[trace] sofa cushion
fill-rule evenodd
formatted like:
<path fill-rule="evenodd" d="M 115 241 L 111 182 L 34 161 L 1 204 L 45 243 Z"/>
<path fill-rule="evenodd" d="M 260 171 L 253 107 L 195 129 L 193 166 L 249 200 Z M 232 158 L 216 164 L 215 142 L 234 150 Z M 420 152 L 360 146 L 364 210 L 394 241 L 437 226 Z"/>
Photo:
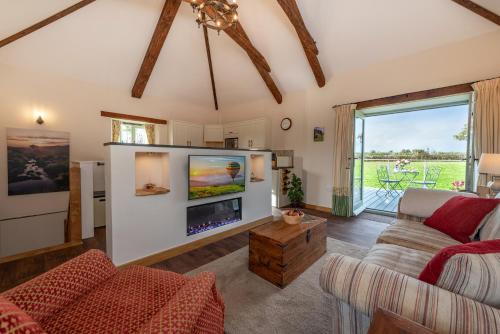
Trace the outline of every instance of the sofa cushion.
<path fill-rule="evenodd" d="M 9 301 L 4 297 L 0 295 L 0 333 L 13 334 L 43 334 L 45 333 L 41 327 L 28 315 L 14 304 Z"/>
<path fill-rule="evenodd" d="M 459 245 L 460 243 L 447 235 L 421 223 L 407 220 L 396 220 L 393 225 L 390 226 L 382 232 L 377 241 L 377 243 L 393 244 L 408 248 L 419 250 L 431 253 L 436 253 L 443 248 L 454 245 Z"/>
<path fill-rule="evenodd" d="M 465 245 L 447 247 L 434 256 L 421 273 L 419 279 L 430 284 L 434 284 L 450 291 L 487 304 L 496 307 L 500 307 L 500 240 L 491 240 L 464 244 Z"/>
<path fill-rule="evenodd" d="M 427 264 L 431 259 L 433 255 L 429 253 L 399 246 L 398 245 L 382 244 L 377 244 L 371 248 L 368 254 L 363 260 L 365 262 L 371 263 L 399 272 L 415 278 L 417 278 Z"/>
<path fill-rule="evenodd" d="M 432 216 L 425 220 L 424 224 L 440 231 L 463 243 L 471 242 L 474 238 L 481 223 L 488 214 L 493 211 L 500 202 L 500 199 L 469 198 L 462 196 L 458 196 L 450 199 L 442 206 L 434 212 Z"/>
<path fill-rule="evenodd" d="M 479 234 L 479 239 L 482 241 L 487 240 L 491 240 L 500 239 L 500 205 L 487 217 L 485 222 L 482 227 Z"/>
<path fill-rule="evenodd" d="M 52 334 L 63 333 L 134 333 L 152 318 L 181 288 L 186 283 L 187 278 L 175 273 L 138 266 L 132 266 L 119 273 L 102 285 L 45 322 L 41 324 L 46 331 Z"/>
<path fill-rule="evenodd" d="M 426 218 L 430 217 L 435 211 L 450 199 L 457 196 L 461 196 L 475 198 L 479 197 L 475 193 L 458 192 L 439 190 L 417 188 L 419 189 L 408 188 L 401 199 L 399 207 L 399 214 L 415 217 Z"/>

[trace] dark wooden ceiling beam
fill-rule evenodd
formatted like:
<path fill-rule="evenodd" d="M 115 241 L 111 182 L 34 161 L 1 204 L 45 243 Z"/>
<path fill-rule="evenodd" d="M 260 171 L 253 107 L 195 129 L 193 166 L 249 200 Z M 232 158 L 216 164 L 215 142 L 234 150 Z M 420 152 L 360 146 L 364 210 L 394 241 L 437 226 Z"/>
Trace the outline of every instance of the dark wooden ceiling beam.
<path fill-rule="evenodd" d="M 208 33 L 208 29 L 205 25 L 203 28 L 205 44 L 206 47 L 207 57 L 209 68 L 211 81 L 213 96 L 214 100 L 215 110 L 219 110 L 218 103 L 216 88 L 214 74 L 212 60 L 210 46 Z"/>
<path fill-rule="evenodd" d="M 0 41 L 0 48 L 5 46 L 38 30 L 62 18 L 90 4 L 97 0 L 83 0 L 53 15 L 48 18 L 41 21 L 23 30 Z"/>
<path fill-rule="evenodd" d="M 500 26 L 500 16 L 481 6 L 472 1 L 468 0 L 451 0 L 454 2 L 468 9 L 473 12 L 494 23 Z"/>
<path fill-rule="evenodd" d="M 325 76 L 318 58 L 319 51 L 314 40 L 308 30 L 303 20 L 302 16 L 295 0 L 277 0 L 285 13 L 288 17 L 295 29 L 301 42 L 307 58 L 319 87 L 324 87 L 326 83 Z"/>
<path fill-rule="evenodd" d="M 261 76 L 263 80 L 278 104 L 281 104 L 283 100 L 282 95 L 274 80 L 270 74 L 271 69 L 266 59 L 255 47 L 250 40 L 243 27 L 240 22 L 239 22 L 223 31 L 245 51 Z M 183 1 L 191 4 L 195 3 L 199 3 L 199 0 L 183 0 Z M 211 12 L 207 10 L 207 14 L 212 17 Z"/>
<path fill-rule="evenodd" d="M 141 98 L 143 94 L 164 44 L 179 8 L 182 0 L 165 0 L 165 4 L 159 19 L 144 59 L 132 90 L 132 96 L 136 98 Z"/>
<path fill-rule="evenodd" d="M 415 92 L 393 96 L 375 99 L 361 102 L 357 103 L 357 110 L 382 106 L 409 102 L 428 99 L 459 94 L 468 93 L 473 91 L 471 82 L 466 84 L 462 84 L 432 89 L 423 91 Z"/>
<path fill-rule="evenodd" d="M 244 30 L 240 22 L 238 22 L 235 26 L 227 28 L 225 31 L 228 35 L 230 37 L 245 50 L 253 63 L 275 99 L 278 104 L 281 104 L 283 100 L 282 95 L 279 89 L 270 74 L 271 70 L 268 64 L 266 67 L 267 62 L 264 57 L 265 62 L 263 65 L 262 59 L 254 54 L 256 52 L 263 57 L 257 50 L 253 45 Z"/>

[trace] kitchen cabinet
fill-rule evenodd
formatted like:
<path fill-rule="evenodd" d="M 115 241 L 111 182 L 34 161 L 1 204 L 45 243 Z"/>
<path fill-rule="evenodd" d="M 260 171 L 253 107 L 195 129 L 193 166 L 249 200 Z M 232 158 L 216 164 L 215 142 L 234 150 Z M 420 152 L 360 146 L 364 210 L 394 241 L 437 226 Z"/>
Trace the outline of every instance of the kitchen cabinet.
<path fill-rule="evenodd" d="M 211 143 L 216 142 L 220 143 L 224 142 L 224 130 L 223 125 L 205 125 L 204 128 L 204 142 L 207 143 Z"/>
<path fill-rule="evenodd" d="M 200 147 L 204 146 L 204 140 L 203 135 L 204 129 L 203 125 L 181 121 L 171 121 L 169 124 L 169 145 L 187 146 L 191 146 Z"/>
<path fill-rule="evenodd" d="M 240 122 L 229 123 L 224 125 L 224 138 L 238 138 L 238 148 L 245 149 L 265 149 L 269 148 L 269 143 L 270 131 L 269 122 L 264 118 Z"/>

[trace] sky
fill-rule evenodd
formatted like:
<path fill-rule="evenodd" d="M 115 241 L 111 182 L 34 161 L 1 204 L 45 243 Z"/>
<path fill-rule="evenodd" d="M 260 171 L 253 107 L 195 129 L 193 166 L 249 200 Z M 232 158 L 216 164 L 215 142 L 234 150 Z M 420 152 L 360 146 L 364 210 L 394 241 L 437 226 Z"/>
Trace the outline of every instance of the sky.
<path fill-rule="evenodd" d="M 245 157 L 241 156 L 233 156 L 235 157 L 227 156 L 190 156 L 190 175 L 195 177 L 199 176 L 216 175 L 225 175 L 228 173 L 226 168 L 227 168 L 228 163 L 235 162 L 240 163 L 240 169 L 238 175 L 244 174 L 245 162 Z"/>
<path fill-rule="evenodd" d="M 386 152 L 391 150 L 396 152 L 406 149 L 429 149 L 430 151 L 447 152 L 466 152 L 466 141 L 458 141 L 453 136 L 461 131 L 468 120 L 468 115 L 469 105 L 410 112 L 381 116 L 367 117 L 365 123 L 365 151 L 369 152 L 373 150 Z"/>
<path fill-rule="evenodd" d="M 33 144 L 39 146 L 43 147 L 50 146 L 65 146 L 69 145 L 69 133 L 63 132 L 40 130 L 21 129 L 7 128 L 7 143 L 8 147 L 16 147 L 20 148 L 24 147 L 28 147 Z"/>

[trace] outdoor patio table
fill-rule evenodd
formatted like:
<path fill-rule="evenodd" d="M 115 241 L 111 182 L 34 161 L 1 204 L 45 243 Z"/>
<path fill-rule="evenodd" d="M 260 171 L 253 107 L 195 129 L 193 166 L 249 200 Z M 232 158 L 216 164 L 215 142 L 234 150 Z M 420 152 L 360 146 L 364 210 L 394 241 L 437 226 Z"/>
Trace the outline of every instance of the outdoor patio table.
<path fill-rule="evenodd" d="M 394 172 L 396 175 L 400 173 L 401 177 L 398 185 L 401 190 L 406 190 L 409 186 L 416 178 L 419 174 L 419 170 L 401 170 L 395 169 Z"/>

